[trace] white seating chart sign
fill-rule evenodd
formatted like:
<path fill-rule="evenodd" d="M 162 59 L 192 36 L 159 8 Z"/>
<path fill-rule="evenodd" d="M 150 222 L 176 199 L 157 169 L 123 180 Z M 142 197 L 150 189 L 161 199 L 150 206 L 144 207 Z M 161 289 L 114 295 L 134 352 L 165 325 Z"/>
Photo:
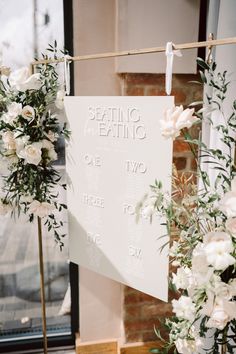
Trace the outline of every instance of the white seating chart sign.
<path fill-rule="evenodd" d="M 167 246 L 160 254 L 160 248 L 168 239 L 159 237 L 166 233 L 166 227 L 161 225 L 162 220 L 157 217 L 153 218 L 152 225 L 149 219 L 142 217 L 137 221 L 136 206 L 149 191 L 149 187 L 156 179 L 163 181 L 163 188 L 167 191 L 171 190 L 172 141 L 163 139 L 160 133 L 159 119 L 162 118 L 164 110 L 173 106 L 173 97 L 128 97 L 116 96 L 88 97 L 65 97 L 65 106 L 71 137 L 67 150 L 67 172 L 69 181 L 68 194 L 69 227 L 70 247 L 70 260 L 75 263 L 165 301 L 168 299 L 168 250 Z"/>

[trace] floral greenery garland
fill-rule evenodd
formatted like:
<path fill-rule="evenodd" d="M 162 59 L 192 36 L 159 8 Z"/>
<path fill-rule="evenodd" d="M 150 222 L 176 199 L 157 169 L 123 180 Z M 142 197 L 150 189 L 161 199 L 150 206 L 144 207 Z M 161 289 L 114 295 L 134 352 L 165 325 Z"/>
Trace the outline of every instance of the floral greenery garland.
<path fill-rule="evenodd" d="M 63 244 L 62 238 L 66 235 L 60 232 L 63 222 L 57 220 L 54 214 L 55 210 L 60 211 L 66 209 L 66 205 L 58 202 L 55 187 L 60 186 L 65 189 L 66 185 L 61 183 L 61 178 L 60 174 L 53 165 L 57 158 L 57 142 L 60 137 L 69 138 L 69 132 L 66 128 L 66 124 L 60 123 L 58 116 L 58 109 L 63 109 L 64 90 L 60 85 L 55 66 L 49 64 L 45 65 L 38 65 L 36 74 L 30 75 L 28 68 L 22 68 L 11 73 L 7 68 L 2 67 L 0 73 L 0 164 L 2 177 L 0 199 L 0 215 L 10 214 L 14 215 L 27 214 L 31 223 L 36 216 L 42 218 L 49 232 L 53 232 L 56 241 L 62 249 Z M 55 59 L 57 50 L 55 42 L 55 47 L 50 46 L 49 50 L 53 52 Z M 43 55 L 44 59 L 48 59 L 47 55 Z"/>
<path fill-rule="evenodd" d="M 173 317 L 166 319 L 164 325 L 169 334 L 169 340 L 165 341 L 157 329 L 156 334 L 165 344 L 162 349 L 151 349 L 152 353 L 167 353 L 171 352 L 189 354 L 203 352 L 210 354 L 225 353 L 235 353 L 236 347 L 236 213 L 236 168 L 234 161 L 236 122 L 236 99 L 232 105 L 232 112 L 227 118 L 224 112 L 223 104 L 227 94 L 228 82 L 226 72 L 220 73 L 216 72 L 216 63 L 208 64 L 201 59 L 197 59 L 198 63 L 202 69 L 200 73 L 202 83 L 211 87 L 213 91 L 213 95 L 206 94 L 206 102 L 194 115 L 194 109 L 177 107 L 166 111 L 164 117 L 161 121 L 161 130 L 164 137 L 173 139 L 182 134 L 189 145 L 198 165 L 199 189 L 194 182 L 194 178 L 189 173 L 180 175 L 174 167 L 173 180 L 173 192 L 172 199 L 162 188 L 162 182 L 156 181 L 151 187 L 151 191 L 142 205 L 142 213 L 151 217 L 156 213 L 165 217 L 168 234 L 176 234 L 177 238 L 173 242 L 170 251 L 172 265 L 178 268 L 170 277 L 170 286 L 177 294 L 177 299 L 172 300 Z M 226 153 L 216 148 L 209 148 L 199 139 L 193 139 L 188 129 L 194 124 L 198 124 L 203 118 L 217 130 L 221 140 L 226 148 Z M 213 184 L 208 176 L 202 167 L 205 162 L 218 173 Z M 225 124 L 213 124 L 210 117 L 213 111 L 219 112 Z M 205 336 L 211 336 L 214 340 L 212 348 L 206 348 L 202 340 Z M 198 106 L 200 102 L 192 104 Z M 202 161 L 200 165 L 198 155 Z"/>

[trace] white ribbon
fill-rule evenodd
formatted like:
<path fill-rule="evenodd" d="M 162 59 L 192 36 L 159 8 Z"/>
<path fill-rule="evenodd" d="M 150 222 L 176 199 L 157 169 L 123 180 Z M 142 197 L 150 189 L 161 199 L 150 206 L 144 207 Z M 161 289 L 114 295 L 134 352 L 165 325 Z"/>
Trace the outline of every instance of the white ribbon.
<path fill-rule="evenodd" d="M 173 50 L 174 44 L 171 42 L 167 42 L 166 47 L 166 51 L 165 53 L 167 58 L 166 65 L 165 87 L 165 88 L 167 96 L 171 94 L 172 84 L 172 77 L 173 65 L 173 61 L 174 55 L 181 57 L 182 55 L 181 51 L 179 50 Z"/>
<path fill-rule="evenodd" d="M 69 55 L 65 55 L 64 58 L 64 75 L 65 87 L 65 91 L 66 95 L 69 95 L 70 93 L 70 69 L 69 65 L 71 62 L 71 57 Z"/>

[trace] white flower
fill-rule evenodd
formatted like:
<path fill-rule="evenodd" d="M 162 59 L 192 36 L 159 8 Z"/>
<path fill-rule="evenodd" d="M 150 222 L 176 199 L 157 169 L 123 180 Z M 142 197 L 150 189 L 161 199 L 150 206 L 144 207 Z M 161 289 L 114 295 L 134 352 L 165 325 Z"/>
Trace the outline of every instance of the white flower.
<path fill-rule="evenodd" d="M 228 218 L 236 216 L 236 178 L 235 176 L 231 183 L 231 191 L 228 192 L 224 194 L 223 198 L 220 200 L 219 204 L 219 208 Z"/>
<path fill-rule="evenodd" d="M 195 306 L 191 298 L 183 295 L 177 300 L 172 300 L 173 311 L 176 315 L 178 317 L 191 321 L 193 320 L 196 312 Z"/>
<path fill-rule="evenodd" d="M 59 90 L 57 93 L 55 102 L 55 106 L 59 109 L 63 109 L 64 108 L 64 104 L 65 92 L 64 90 Z"/>
<path fill-rule="evenodd" d="M 8 214 L 12 209 L 9 204 L 7 204 L 3 203 L 0 199 L 0 216 L 4 216 Z"/>
<path fill-rule="evenodd" d="M 191 278 L 191 271 L 189 268 L 183 267 L 181 267 L 177 269 L 177 273 L 176 274 L 172 273 L 172 280 L 177 289 L 187 289 L 190 284 Z"/>
<path fill-rule="evenodd" d="M 188 108 L 184 110 L 183 111 L 183 106 L 175 106 L 174 108 L 168 109 L 164 112 L 164 119 L 160 119 L 161 131 L 162 135 L 166 138 L 171 138 L 173 139 L 180 135 L 180 130 L 186 127 L 186 128 L 190 128 L 194 122 L 198 120 L 197 116 L 193 116 L 194 110 L 195 109 L 190 109 Z"/>
<path fill-rule="evenodd" d="M 44 134 L 51 142 L 55 142 L 58 138 L 58 134 L 54 133 L 53 131 L 49 130 L 46 134 L 46 131 Z"/>
<path fill-rule="evenodd" d="M 209 265 L 212 265 L 215 269 L 216 270 L 222 270 L 226 269 L 229 265 L 234 265 L 235 261 L 234 257 L 230 254 L 234 249 L 232 241 L 230 235 L 224 232 L 211 232 L 207 234 L 206 234 L 203 239 L 205 245 L 204 248 L 206 254 L 206 258 Z"/>
<path fill-rule="evenodd" d="M 40 79 L 40 75 L 39 73 L 31 75 L 30 74 L 29 70 L 26 66 L 22 68 L 17 70 L 11 73 L 9 77 L 9 82 L 12 88 L 17 90 L 20 91 L 24 91 L 32 89 L 36 90 L 40 88 L 41 84 Z"/>
<path fill-rule="evenodd" d="M 227 218 L 226 225 L 225 223 L 227 229 L 232 235 L 232 236 L 236 237 L 236 218 L 229 218 L 228 220 Z"/>
<path fill-rule="evenodd" d="M 51 161 L 56 161 L 58 158 L 58 156 L 55 150 L 54 149 L 53 147 L 52 149 L 48 150 L 48 156 Z"/>
<path fill-rule="evenodd" d="M 198 352 L 202 347 L 203 344 L 200 338 L 198 337 L 194 338 L 196 339 L 185 339 L 179 338 L 175 341 L 175 345 L 178 351 L 178 353 L 183 354 L 193 354 L 194 352 Z"/>
<path fill-rule="evenodd" d="M 21 116 L 27 120 L 31 120 L 35 118 L 35 113 L 34 108 L 28 105 L 24 107 L 23 107 L 21 115 L 23 115 Z"/>
<path fill-rule="evenodd" d="M 214 305 L 209 319 L 206 324 L 207 327 L 212 328 L 216 328 L 220 330 L 223 330 L 225 326 L 226 326 L 228 322 L 236 318 L 236 303 L 234 302 L 223 300 L 221 299 L 216 301 Z"/>
<path fill-rule="evenodd" d="M 46 202 L 42 202 L 42 203 L 36 200 L 34 200 L 30 205 L 28 210 L 29 214 L 33 214 L 41 218 L 42 218 L 50 214 L 54 208 L 51 204 Z"/>
<path fill-rule="evenodd" d="M 4 115 L 3 113 L 2 119 L 6 122 L 4 123 L 12 124 L 14 123 L 17 117 L 21 114 L 22 110 L 22 105 L 21 103 L 13 102 L 7 107 L 7 111 Z"/>
<path fill-rule="evenodd" d="M 2 135 L 2 140 L 4 144 L 4 147 L 8 150 L 12 150 L 16 149 L 16 144 L 14 136 L 14 133 L 11 131 L 5 131 Z"/>
<path fill-rule="evenodd" d="M 29 145 L 26 145 L 21 151 L 17 152 L 17 155 L 21 158 L 25 159 L 26 163 L 37 165 L 40 163 L 42 157 L 42 153 L 41 149 L 42 147 L 42 143 L 40 142 L 36 142 Z"/>
<path fill-rule="evenodd" d="M 48 139 L 43 139 L 42 142 L 42 148 L 44 148 L 48 150 L 48 156 L 51 161 L 53 161 L 57 160 L 58 157 L 56 152 L 54 148 L 54 146 L 51 141 L 47 140 Z"/>

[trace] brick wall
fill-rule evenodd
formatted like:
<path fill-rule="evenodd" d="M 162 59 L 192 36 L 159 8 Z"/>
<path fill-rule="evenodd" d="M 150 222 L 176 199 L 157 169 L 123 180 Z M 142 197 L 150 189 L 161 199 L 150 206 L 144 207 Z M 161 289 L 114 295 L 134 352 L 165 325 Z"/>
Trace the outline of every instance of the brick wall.
<path fill-rule="evenodd" d="M 126 286 L 124 292 L 124 325 L 126 342 L 148 341 L 155 340 L 156 336 L 153 329 L 154 325 L 158 326 L 157 317 L 163 318 L 171 314 L 171 307 L 169 303 L 165 303 L 152 297 Z M 128 96 L 161 95 L 165 95 L 165 78 L 163 74 L 122 74 L 121 77 L 123 90 L 122 94 Z M 175 97 L 175 105 L 181 104 L 185 106 L 194 101 L 198 101 L 202 99 L 202 89 L 200 85 L 192 84 L 188 81 L 193 81 L 197 79 L 196 75 L 184 74 L 173 75 L 172 89 L 172 93 Z M 183 142 L 183 138 L 179 137 L 173 144 L 173 161 L 179 171 L 195 171 L 196 167 L 191 153 L 187 144 Z M 197 137 L 199 133 L 199 127 L 194 126 L 192 133 Z M 155 281 L 155 270 L 153 270 L 153 281 Z"/>

